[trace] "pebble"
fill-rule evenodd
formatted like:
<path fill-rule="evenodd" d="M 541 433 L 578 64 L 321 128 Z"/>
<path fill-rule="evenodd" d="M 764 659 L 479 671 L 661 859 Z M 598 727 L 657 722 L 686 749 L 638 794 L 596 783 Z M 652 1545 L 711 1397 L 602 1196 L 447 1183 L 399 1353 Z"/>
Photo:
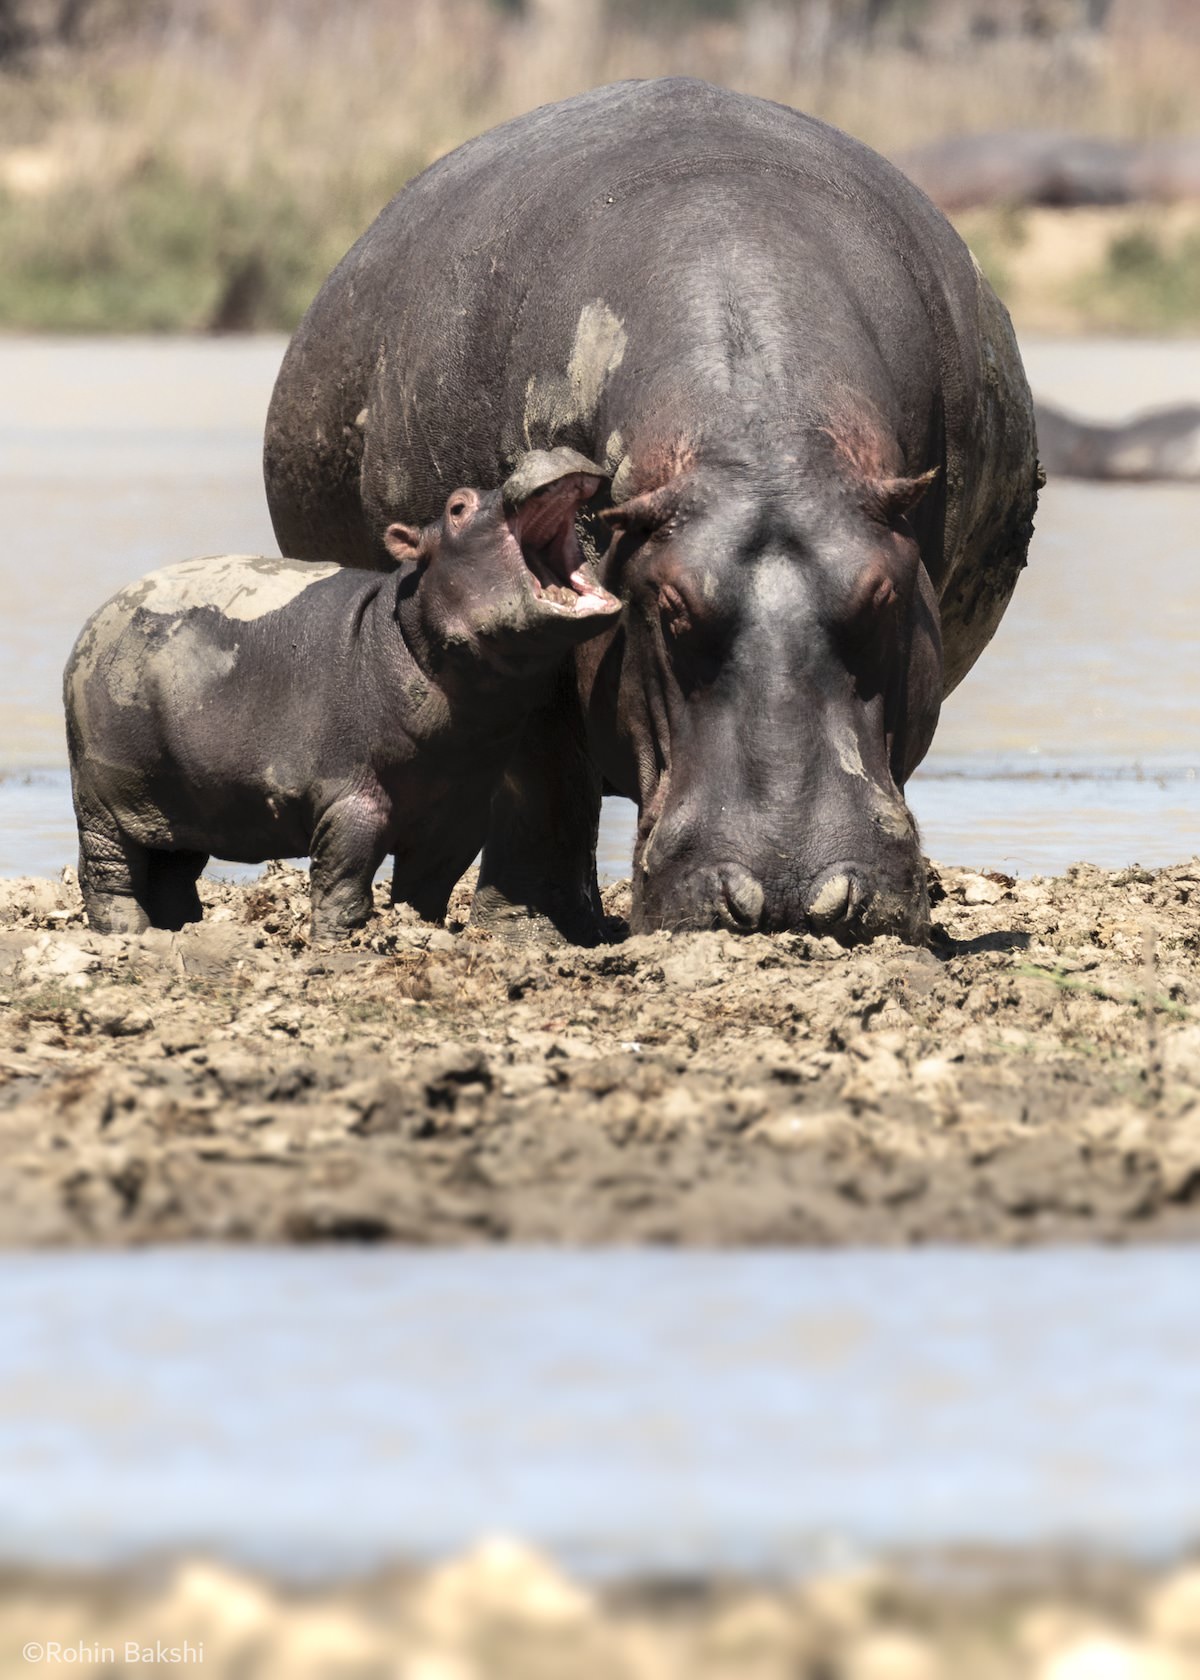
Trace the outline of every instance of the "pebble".
<path fill-rule="evenodd" d="M 811 1110 L 795 1109 L 768 1116 L 753 1128 L 751 1136 L 781 1150 L 811 1149 L 820 1148 L 828 1151 L 850 1140 L 853 1134 L 853 1126 L 845 1114 L 837 1110 L 817 1109 Z"/>
<path fill-rule="evenodd" d="M 854 1643 L 847 1652 L 842 1672 L 846 1680 L 941 1680 L 943 1669 L 937 1653 L 929 1643 L 914 1635 L 898 1631 L 880 1631 L 869 1634 Z"/>
<path fill-rule="evenodd" d="M 291 1680 L 373 1680 L 388 1674 L 383 1643 L 357 1617 L 335 1608 L 293 1609 L 281 1625 L 274 1653 L 277 1672 Z"/>
<path fill-rule="evenodd" d="M 1171 1655 L 1143 1642 L 1125 1639 L 1115 1636 L 1091 1636 L 1051 1655 L 1037 1672 L 1037 1680 L 1189 1680 L 1189 1675 Z"/>
<path fill-rule="evenodd" d="M 1177 1570 L 1151 1592 L 1146 1602 L 1145 1615 L 1147 1630 L 1155 1640 L 1191 1654 L 1200 1660 L 1200 1563 Z M 1193 1170 L 1200 1170 L 1200 1158 Z"/>
<path fill-rule="evenodd" d="M 512 1538 L 498 1537 L 483 1540 L 464 1555 L 433 1571 L 421 1590 L 416 1607 L 416 1619 L 428 1630 L 452 1637 L 469 1631 L 476 1624 L 490 1622 L 518 1622 L 548 1630 L 577 1628 L 593 1615 L 594 1603 L 590 1595 L 570 1581 L 548 1557 Z"/>
<path fill-rule="evenodd" d="M 720 1612 L 709 1626 L 705 1643 L 707 1653 L 725 1662 L 740 1659 L 747 1661 L 775 1656 L 785 1660 L 796 1651 L 801 1639 L 801 1626 L 796 1616 L 788 1612 L 778 1599 L 763 1593 L 744 1598 Z"/>
<path fill-rule="evenodd" d="M 211 1657 L 217 1660 L 266 1636 L 278 1621 L 279 1608 L 272 1594 L 251 1579 L 208 1561 L 195 1561 L 182 1564 L 156 1607 L 154 1619 L 164 1634 L 175 1633 L 193 1643 L 206 1642 Z"/>
<path fill-rule="evenodd" d="M 34 985 L 57 981 L 72 987 L 80 987 L 87 984 L 87 978 L 101 967 L 100 959 L 95 953 L 61 940 L 52 943 L 51 934 L 43 934 L 37 941 L 22 951 L 23 978 Z"/>
<path fill-rule="evenodd" d="M 846 1638 L 866 1628 L 873 1619 L 875 1604 L 885 1584 L 885 1577 L 876 1569 L 866 1568 L 816 1577 L 805 1584 L 801 1594 L 802 1606 L 824 1632 L 835 1637 Z"/>

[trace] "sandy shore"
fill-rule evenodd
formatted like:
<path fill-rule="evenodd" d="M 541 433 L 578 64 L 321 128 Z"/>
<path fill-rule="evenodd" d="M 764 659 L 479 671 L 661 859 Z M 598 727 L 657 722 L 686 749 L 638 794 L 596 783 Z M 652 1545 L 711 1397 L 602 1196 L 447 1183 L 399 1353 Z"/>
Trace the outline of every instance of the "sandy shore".
<path fill-rule="evenodd" d="M 798 1585 L 702 1580 L 679 1582 L 631 1581 L 595 1591 L 566 1577 L 547 1559 L 511 1541 L 492 1540 L 434 1569 L 384 1572 L 369 1581 L 302 1594 L 200 1559 L 113 1576 L 85 1577 L 11 1571 L 0 1577 L 0 1678 L 30 1673 L 30 1665 L 125 1674 L 176 1663 L 249 1680 L 286 1675 L 289 1680 L 632 1680 L 1057 1680 L 1187 1680 L 1200 1666 L 1200 1565 L 1155 1575 L 1132 1568 L 1034 1556 L 959 1559 L 948 1572 L 889 1565 L 818 1576 Z M 134 1664 L 125 1661 L 127 1641 L 145 1653 Z M 161 1647 L 180 1656 L 151 1661 Z M 53 1659 L 55 1649 L 73 1649 L 78 1655 Z M 34 1640 L 44 1656 L 24 1657 Z"/>
<path fill-rule="evenodd" d="M 306 877 L 281 865 L 249 888 L 206 884 L 206 922 L 176 934 L 98 937 L 86 928 L 73 882 L 0 881 L 0 1124 L 6 1193 L 0 1205 L 0 1240 L 8 1244 L 119 1244 L 188 1240 L 538 1241 L 808 1244 L 1195 1238 L 1200 1223 L 1200 861 L 1159 871 L 1076 869 L 1060 880 L 1019 880 L 941 869 L 934 946 L 922 951 L 887 940 L 853 952 L 804 935 L 742 938 L 723 933 L 629 937 L 597 950 L 514 948 L 473 930 L 434 928 L 387 908 L 350 945 L 327 952 L 308 945 Z M 607 894 L 614 918 L 628 905 L 627 887 Z"/>

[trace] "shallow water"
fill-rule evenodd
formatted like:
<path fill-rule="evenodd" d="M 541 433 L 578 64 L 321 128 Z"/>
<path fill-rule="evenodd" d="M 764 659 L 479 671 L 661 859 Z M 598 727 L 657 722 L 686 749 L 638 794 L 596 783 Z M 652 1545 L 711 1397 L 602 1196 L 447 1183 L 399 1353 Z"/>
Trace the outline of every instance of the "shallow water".
<path fill-rule="evenodd" d="M 325 1251 L 0 1256 L 0 1553 L 29 1560 L 109 1560 L 151 1547 L 194 1544 L 304 1572 L 350 1571 L 387 1557 L 452 1551 L 486 1529 L 513 1529 L 584 1569 L 805 1568 L 885 1547 L 1066 1540 L 1164 1554 L 1199 1539 L 1200 1366 L 1193 1329 L 1200 1261 L 1192 1252 L 807 1254 L 348 1253 Z M 1062 487 L 1046 492 L 1030 569 L 987 657 L 948 704 L 935 751 L 910 791 L 932 855 L 1024 871 L 1057 870 L 1071 860 L 1166 862 L 1195 851 L 1200 825 L 1194 637 L 1200 584 L 1200 490 Z M 274 547 L 257 473 L 261 422 L 282 342 L 0 342 L 0 532 L 0 873 L 51 872 L 74 857 L 57 676 L 82 618 L 114 588 L 153 565 L 191 553 Z M 1031 374 L 1045 396 L 1104 414 L 1196 394 L 1200 347 L 1029 346 Z M 607 807 L 601 862 L 612 875 L 628 869 L 630 806 Z"/>
<path fill-rule="evenodd" d="M 154 1253 L 14 1256 L 0 1260 L 0 1550 L 29 1559 L 105 1561 L 149 1547 L 194 1543 L 298 1572 L 349 1572 L 382 1559 L 443 1553 L 495 1528 L 520 1533 L 585 1571 L 722 1568 L 794 1571 L 891 1546 L 1064 1542 L 1165 1556 L 1200 1535 L 1200 1482 L 1186 1471 L 1200 1453 L 1200 1362 L 1193 1328 L 1200 1255 L 1182 1250 L 854 1253 L 300 1252 L 159 1250 Z"/>
<path fill-rule="evenodd" d="M 991 647 L 946 706 L 935 748 L 909 790 L 930 854 L 945 861 L 992 865 L 1016 872 L 1054 871 L 1079 858 L 1108 865 L 1177 861 L 1200 846 L 1200 689 L 1195 678 L 1195 625 L 1200 619 L 1200 487 L 1097 487 L 1063 483 L 1045 491 L 1029 568 Z M 5 607 L 0 619 L 0 775 L 0 873 L 56 872 L 74 853 L 59 696 L 60 669 L 83 618 L 117 586 L 158 563 L 196 553 L 275 549 L 258 473 L 262 421 L 283 341 L 270 339 L 228 341 L 0 341 L 0 569 Z M 1115 414 L 1200 391 L 1200 346 L 1075 341 L 1026 345 L 1032 383 L 1046 397 L 1096 414 Z M 633 807 L 613 800 L 606 809 L 600 863 L 608 876 L 628 872 Z"/>

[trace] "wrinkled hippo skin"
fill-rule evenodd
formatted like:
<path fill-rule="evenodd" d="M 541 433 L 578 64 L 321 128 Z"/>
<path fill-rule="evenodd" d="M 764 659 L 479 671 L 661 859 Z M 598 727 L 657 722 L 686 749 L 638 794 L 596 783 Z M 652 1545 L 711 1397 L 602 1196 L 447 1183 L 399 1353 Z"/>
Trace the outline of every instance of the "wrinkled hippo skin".
<path fill-rule="evenodd" d="M 389 851 L 396 854 L 395 894 L 431 919 L 443 916 L 449 893 L 483 841 L 489 802 L 511 744 L 567 651 L 617 618 L 621 607 L 589 578 L 575 536 L 576 513 L 603 481 L 602 471 L 571 450 L 527 454 L 502 490 L 452 492 L 440 518 L 422 530 L 394 522 L 383 535 L 395 569 L 386 573 L 238 555 L 185 562 L 151 574 L 120 592 L 87 622 L 63 678 L 73 792 L 80 838 L 80 884 L 91 927 L 109 933 L 178 926 L 201 917 L 195 883 L 210 854 L 247 863 L 310 854 L 314 937 L 337 937 L 368 918 L 374 874 Z"/>
<path fill-rule="evenodd" d="M 523 449 L 568 444 L 612 471 L 611 508 L 584 520 L 583 542 L 625 609 L 620 626 L 579 651 L 550 710 L 529 728 L 494 800 L 473 917 L 518 928 L 538 916 L 583 939 L 595 897 L 594 846 L 602 782 L 639 805 L 633 915 L 635 927 L 816 928 L 849 942 L 887 931 L 920 941 L 928 923 L 922 856 L 902 788 L 929 745 L 941 702 L 989 641 L 1026 559 L 1037 479 L 1032 405 L 1007 315 L 946 220 L 891 165 L 851 138 L 789 109 L 692 80 L 674 79 L 612 86 L 527 114 L 461 147 L 405 187 L 334 272 L 291 341 L 268 414 L 264 469 L 272 517 L 284 551 L 362 566 L 384 563 L 379 535 L 394 518 L 427 519 L 451 482 L 501 482 Z"/>
<path fill-rule="evenodd" d="M 1040 458 L 1048 475 L 1092 480 L 1155 481 L 1200 481 L 1200 405 L 1182 405 L 1153 410 L 1124 422 L 1104 423 L 1083 421 L 1041 402 L 1036 408 Z"/>

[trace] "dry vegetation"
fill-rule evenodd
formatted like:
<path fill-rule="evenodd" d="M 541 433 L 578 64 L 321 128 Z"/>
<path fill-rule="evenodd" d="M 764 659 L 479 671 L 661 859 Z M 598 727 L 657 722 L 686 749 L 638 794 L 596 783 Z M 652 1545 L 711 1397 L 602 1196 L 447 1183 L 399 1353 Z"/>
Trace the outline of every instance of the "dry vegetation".
<path fill-rule="evenodd" d="M 0 322 L 16 328 L 157 330 L 292 325 L 326 271 L 407 177 L 471 134 L 534 105 L 621 77 L 692 73 L 807 108 L 892 153 L 941 133 L 1025 125 L 1149 137 L 1195 128 L 1200 68 L 1200 20 L 1183 0 L 995 0 L 667 0 L 649 7 L 622 0 L 358 0 L 276 0 L 252 7 L 216 0 L 0 0 Z M 1046 306 L 1076 324 L 1137 325 L 1147 291 L 1156 298 L 1151 325 L 1195 325 L 1200 315 L 1197 240 L 1160 244 L 1152 227 L 1130 248 L 1127 218 L 1054 291 Z M 1000 218 L 976 226 L 1000 284 L 1030 263 L 1019 224 Z"/>

